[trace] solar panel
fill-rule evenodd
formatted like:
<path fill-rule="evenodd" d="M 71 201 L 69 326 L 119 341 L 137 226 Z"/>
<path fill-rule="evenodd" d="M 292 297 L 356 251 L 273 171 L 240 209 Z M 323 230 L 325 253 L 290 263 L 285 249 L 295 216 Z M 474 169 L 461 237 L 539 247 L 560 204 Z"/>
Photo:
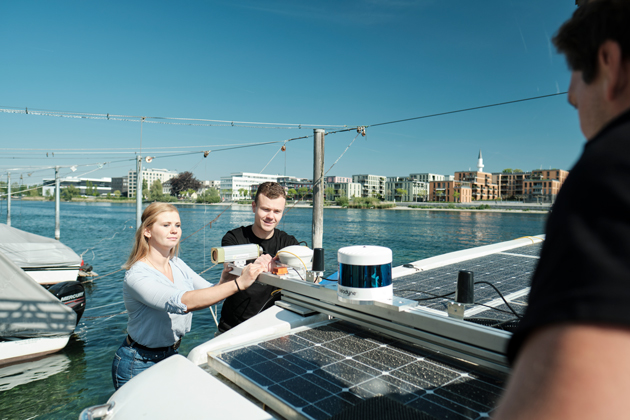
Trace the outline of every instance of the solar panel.
<path fill-rule="evenodd" d="M 474 419 L 489 416 L 502 390 L 505 378 L 479 370 L 472 370 L 469 364 L 464 365 L 434 354 L 423 348 L 367 330 L 343 321 L 334 321 L 328 324 L 307 329 L 234 350 L 212 355 L 209 364 L 220 372 L 225 369 L 233 370 L 253 386 L 278 399 L 298 414 L 310 419 L 327 419 L 347 409 L 379 396 L 386 396 L 402 404 L 439 418 L 458 419 Z"/>
<path fill-rule="evenodd" d="M 485 281 L 491 283 L 505 296 L 509 297 L 510 306 L 520 315 L 524 313 L 526 306 L 527 290 L 538 261 L 541 245 L 537 243 L 494 254 L 476 258 L 423 271 L 397 278 L 393 282 L 395 296 L 417 301 L 423 307 L 445 312 L 447 302 L 454 299 L 459 270 L 468 270 L 473 272 L 475 282 Z M 515 318 L 511 310 L 501 301 L 497 292 L 490 286 L 486 284 L 476 284 L 475 289 L 475 301 L 478 305 L 475 309 L 476 314 L 483 317 L 503 321 Z M 491 304 L 492 308 L 487 308 L 480 306 Z M 445 297 L 435 297 L 449 295 Z"/>

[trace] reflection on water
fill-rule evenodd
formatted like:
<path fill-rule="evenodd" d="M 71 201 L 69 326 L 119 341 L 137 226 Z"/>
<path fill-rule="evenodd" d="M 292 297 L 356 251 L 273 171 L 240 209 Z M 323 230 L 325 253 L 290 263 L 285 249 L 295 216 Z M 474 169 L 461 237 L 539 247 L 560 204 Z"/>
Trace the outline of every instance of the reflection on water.
<path fill-rule="evenodd" d="M 66 356 L 62 354 L 55 354 L 43 358 L 12 365 L 0 368 L 0 391 L 6 391 L 20 385 L 47 378 L 66 370 L 70 364 L 70 359 Z"/>
<path fill-rule="evenodd" d="M 111 362 L 115 351 L 125 336 L 126 321 L 121 288 L 124 271 L 97 279 L 86 286 L 87 308 L 68 346 L 54 357 L 69 361 L 58 373 L 0 391 L 0 419 L 24 419 L 36 416 L 40 419 L 76 418 L 84 407 L 105 403 L 114 390 L 111 381 Z M 498 213 L 390 210 L 326 209 L 324 213 L 324 239 L 326 275 L 337 270 L 336 253 L 339 248 L 352 245 L 380 245 L 393 249 L 393 266 L 452 251 L 543 233 L 546 216 L 537 214 L 502 214 Z M 135 226 L 135 204 L 99 203 L 63 203 L 61 207 L 61 241 L 81 255 L 101 276 L 118 270 L 130 252 Z M 202 230 L 182 242 L 180 255 L 197 273 L 210 267 L 210 248 L 219 245 L 223 235 L 230 229 L 251 224 L 253 217 L 251 206 L 232 206 L 209 228 L 202 228 L 227 208 L 223 206 L 180 206 L 184 238 L 201 228 Z M 12 209 L 12 226 L 48 237 L 54 237 L 54 202 L 17 202 Z M 192 330 L 182 342 L 180 353 L 186 356 L 191 349 L 212 337 L 216 328 L 210 312 L 202 309 L 194 314 Z M 283 218 L 280 228 L 311 245 L 312 208 L 293 208 Z M 210 281 L 218 281 L 221 267 L 215 267 L 202 275 Z M 0 220 L 5 220 L 6 205 L 0 215 Z M 24 376 L 29 369 L 24 365 Z"/>

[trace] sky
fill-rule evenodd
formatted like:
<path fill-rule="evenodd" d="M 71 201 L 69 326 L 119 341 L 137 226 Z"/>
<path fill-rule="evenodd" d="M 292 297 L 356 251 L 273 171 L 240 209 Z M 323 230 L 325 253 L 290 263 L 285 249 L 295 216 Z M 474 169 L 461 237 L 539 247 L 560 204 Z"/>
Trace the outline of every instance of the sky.
<path fill-rule="evenodd" d="M 476 168 L 478 154 L 481 149 L 486 172 L 499 172 L 506 168 L 533 169 L 548 168 L 571 169 L 585 144 L 575 110 L 567 103 L 566 94 L 486 108 L 383 125 L 376 124 L 567 92 L 570 74 L 563 56 L 557 54 L 550 39 L 576 9 L 574 0 L 487 0 L 475 2 L 460 0 L 194 1 L 28 1 L 0 1 L 0 177 L 30 185 L 54 176 L 54 167 L 59 165 L 61 175 L 99 177 L 124 176 L 135 167 L 135 155 L 155 157 L 143 167 L 193 172 L 199 180 L 217 180 L 237 171 L 313 178 L 313 129 L 326 129 L 324 165 L 328 175 L 374 174 L 384 176 L 402 176 L 424 172 L 447 174 Z M 366 137 L 341 129 L 367 125 Z M 57 116 L 41 115 L 55 111 Z"/>

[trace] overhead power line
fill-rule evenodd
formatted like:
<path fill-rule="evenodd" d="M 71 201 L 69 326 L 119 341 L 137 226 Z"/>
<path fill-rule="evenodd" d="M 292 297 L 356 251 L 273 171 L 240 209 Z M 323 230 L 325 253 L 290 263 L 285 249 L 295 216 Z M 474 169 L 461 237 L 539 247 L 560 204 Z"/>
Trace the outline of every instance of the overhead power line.
<path fill-rule="evenodd" d="M 195 126 L 210 126 L 262 128 L 285 129 L 320 128 L 325 127 L 334 128 L 349 127 L 346 125 L 327 125 L 315 124 L 293 123 L 252 122 L 232 120 L 222 120 L 191 118 L 168 117 L 152 116 L 142 116 L 111 114 L 59 111 L 34 109 L 11 107 L 0 108 L 0 112 L 16 114 L 34 115 L 81 119 L 108 120 L 117 121 L 138 122 L 158 124 Z"/>
<path fill-rule="evenodd" d="M 368 125 L 367 127 L 373 127 L 404 122 L 446 115 L 451 114 L 464 112 L 505 105 L 528 101 L 550 97 L 566 94 L 568 92 L 561 92 L 557 93 L 521 99 L 498 103 L 468 108 L 421 116 L 391 121 Z"/>

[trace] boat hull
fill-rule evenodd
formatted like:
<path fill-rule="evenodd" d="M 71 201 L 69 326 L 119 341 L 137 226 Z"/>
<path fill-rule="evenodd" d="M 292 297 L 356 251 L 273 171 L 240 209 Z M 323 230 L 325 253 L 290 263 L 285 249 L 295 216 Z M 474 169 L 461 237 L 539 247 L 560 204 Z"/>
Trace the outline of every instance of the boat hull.
<path fill-rule="evenodd" d="M 0 341 L 0 366 L 16 363 L 54 353 L 65 347 L 69 340 L 70 335 L 56 337 L 44 337 L 21 339 L 16 339 L 8 341 Z"/>
<path fill-rule="evenodd" d="M 78 277 L 80 265 L 75 266 L 63 267 L 21 267 L 26 273 L 28 275 L 37 282 L 42 285 L 51 285 L 66 281 L 76 281 Z"/>

